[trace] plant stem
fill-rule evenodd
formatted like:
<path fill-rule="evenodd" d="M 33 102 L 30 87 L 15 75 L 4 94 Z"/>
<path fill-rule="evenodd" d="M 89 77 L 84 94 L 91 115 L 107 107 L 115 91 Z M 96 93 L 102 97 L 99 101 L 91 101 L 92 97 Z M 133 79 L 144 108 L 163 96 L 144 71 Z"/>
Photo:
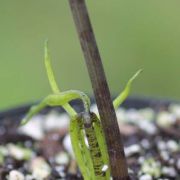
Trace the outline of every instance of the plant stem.
<path fill-rule="evenodd" d="M 110 93 L 106 79 L 103 67 L 98 49 L 93 31 L 90 21 L 88 13 L 85 2 L 85 0 L 69 0 L 69 2 L 74 20 L 79 37 L 79 38 L 86 62 L 89 74 L 94 92 L 99 112 L 101 119 L 104 132 L 106 140 L 110 162 L 111 174 L 113 179 L 121 180 L 125 180 L 129 179 L 128 174 L 126 160 L 124 153 L 123 145 L 121 136 L 118 125 L 116 116 L 111 99 Z"/>

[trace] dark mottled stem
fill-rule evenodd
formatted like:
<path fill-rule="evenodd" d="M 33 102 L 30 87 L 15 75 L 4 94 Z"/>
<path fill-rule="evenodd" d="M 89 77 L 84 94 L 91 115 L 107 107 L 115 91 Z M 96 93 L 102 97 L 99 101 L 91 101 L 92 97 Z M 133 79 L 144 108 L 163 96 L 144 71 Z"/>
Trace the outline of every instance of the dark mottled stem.
<path fill-rule="evenodd" d="M 91 153 L 91 156 L 93 164 L 95 175 L 95 176 L 98 180 L 103 179 L 107 179 L 105 178 L 106 174 L 102 171 L 103 165 L 103 163 L 102 156 L 99 144 L 96 137 L 95 131 L 93 125 L 93 120 L 95 116 L 92 112 L 91 114 L 88 115 L 88 119 L 90 120 L 86 121 L 87 114 L 86 116 L 86 114 L 83 116 L 84 124 L 85 131 L 89 146 L 89 149 Z"/>
<path fill-rule="evenodd" d="M 99 112 L 102 122 L 104 132 L 108 149 L 109 156 L 110 160 L 111 172 L 113 179 L 122 180 L 128 180 L 128 174 L 126 161 L 124 153 L 123 145 L 119 129 L 115 112 L 112 103 L 110 93 L 106 79 L 103 67 L 98 49 L 93 31 L 88 14 L 88 12 L 84 0 L 69 0 L 69 2 L 74 20 L 79 37 L 81 45 L 84 55 L 88 69 L 89 74 L 94 92 Z"/>

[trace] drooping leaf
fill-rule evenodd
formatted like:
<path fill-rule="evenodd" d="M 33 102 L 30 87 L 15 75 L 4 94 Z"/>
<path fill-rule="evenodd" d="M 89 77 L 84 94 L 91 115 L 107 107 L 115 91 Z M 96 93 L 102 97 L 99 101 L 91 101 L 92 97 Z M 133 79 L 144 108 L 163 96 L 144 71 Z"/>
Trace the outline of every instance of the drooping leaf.
<path fill-rule="evenodd" d="M 71 91 L 67 91 L 60 93 L 52 94 L 48 96 L 37 105 L 31 107 L 29 111 L 25 117 L 21 122 L 21 125 L 23 125 L 27 123 L 32 117 L 33 116 L 39 112 L 47 106 L 53 106 L 51 107 L 58 106 L 63 106 L 69 102 L 76 99 L 81 99 L 84 105 L 85 111 L 88 112 L 89 112 L 90 101 L 87 95 L 86 96 L 83 92 L 75 90 L 69 90 Z"/>

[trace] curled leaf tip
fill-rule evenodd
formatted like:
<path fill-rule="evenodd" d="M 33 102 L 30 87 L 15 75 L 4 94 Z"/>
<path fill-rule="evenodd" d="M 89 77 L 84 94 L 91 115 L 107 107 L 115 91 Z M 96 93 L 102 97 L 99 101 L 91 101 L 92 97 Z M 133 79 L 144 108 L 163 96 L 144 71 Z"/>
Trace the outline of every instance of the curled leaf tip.
<path fill-rule="evenodd" d="M 45 42 L 48 42 L 50 40 L 47 38 L 46 37 Z"/>
<path fill-rule="evenodd" d="M 132 77 L 129 81 L 131 81 L 131 82 L 135 79 L 136 79 L 137 76 L 139 76 L 139 74 L 143 72 L 143 69 L 139 69 Z"/>
<path fill-rule="evenodd" d="M 45 46 L 48 46 L 49 41 L 47 37 L 44 42 Z"/>
<path fill-rule="evenodd" d="M 137 77 L 143 70 L 141 69 L 137 71 L 129 80 L 124 89 L 113 102 L 114 108 L 117 109 L 124 101 L 128 96 L 130 92 L 131 88 L 131 86 L 133 82 Z"/>
<path fill-rule="evenodd" d="M 139 74 L 143 72 L 143 69 L 139 69 L 137 72 L 137 74 Z"/>

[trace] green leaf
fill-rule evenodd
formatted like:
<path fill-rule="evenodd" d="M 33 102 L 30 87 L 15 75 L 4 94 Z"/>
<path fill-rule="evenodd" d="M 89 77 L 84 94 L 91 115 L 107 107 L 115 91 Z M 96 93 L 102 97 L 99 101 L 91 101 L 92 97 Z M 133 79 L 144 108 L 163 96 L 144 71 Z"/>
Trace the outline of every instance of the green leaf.
<path fill-rule="evenodd" d="M 45 65 L 48 78 L 49 82 L 53 92 L 56 93 L 60 92 L 60 91 L 57 84 L 54 76 L 54 72 L 53 72 L 51 63 L 50 59 L 50 55 L 48 45 L 48 40 L 46 40 L 45 43 Z"/>
<path fill-rule="evenodd" d="M 142 69 L 138 70 L 128 82 L 125 87 L 125 88 L 117 97 L 113 102 L 113 103 L 115 110 L 118 109 L 118 108 L 124 101 L 128 96 L 130 92 L 131 88 L 133 82 L 142 71 Z"/>
<path fill-rule="evenodd" d="M 51 107 L 58 106 L 63 106 L 69 102 L 76 99 L 81 99 L 83 101 L 84 105 L 85 111 L 89 113 L 90 105 L 90 101 L 88 96 L 82 92 L 81 91 L 73 90 L 69 90 L 71 91 L 67 91 L 60 93 L 52 94 L 48 96 L 37 105 L 31 107 L 25 118 L 21 121 L 21 125 L 23 125 L 27 123 L 32 117 L 33 116 L 39 112 L 47 106 L 53 106 Z"/>
<path fill-rule="evenodd" d="M 50 85 L 53 92 L 55 93 L 59 93 L 60 91 L 60 90 L 55 79 L 54 73 L 52 69 L 51 61 L 48 45 L 48 40 L 46 40 L 45 43 L 45 53 L 44 57 L 45 55 L 44 59 L 46 70 L 49 82 Z M 68 104 L 64 104 L 63 107 L 68 113 L 71 117 L 76 115 L 77 114 L 75 110 L 69 105 L 71 104 L 66 103 Z"/>

